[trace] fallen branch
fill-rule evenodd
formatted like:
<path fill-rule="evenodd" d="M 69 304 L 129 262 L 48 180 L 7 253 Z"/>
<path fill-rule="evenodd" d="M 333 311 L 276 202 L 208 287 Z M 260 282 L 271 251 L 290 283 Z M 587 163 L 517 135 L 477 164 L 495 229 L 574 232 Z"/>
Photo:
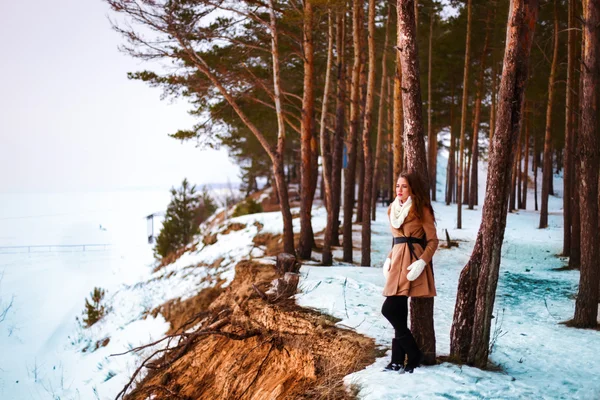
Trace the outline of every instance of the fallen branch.
<path fill-rule="evenodd" d="M 450 239 L 449 233 L 447 229 L 445 229 L 446 241 L 446 245 L 443 247 L 448 248 L 457 247 L 459 246 L 457 241 L 454 241 Z"/>
<path fill-rule="evenodd" d="M 163 369 L 171 365 L 187 353 L 198 338 L 210 335 L 218 335 L 226 337 L 233 340 L 243 340 L 261 334 L 257 331 L 250 331 L 245 334 L 241 335 L 229 332 L 225 332 L 217 330 L 230 323 L 229 317 L 225 317 L 220 319 L 203 329 L 199 329 L 193 333 L 185 332 L 181 332 L 177 334 L 168 335 L 152 343 L 137 347 L 123 353 L 115 354 L 111 354 L 111 356 L 122 355 L 142 350 L 156 345 L 166 340 L 169 341 L 167 347 L 154 351 L 150 356 L 145 358 L 141 364 L 134 372 L 129 381 L 117 395 L 115 399 L 123 398 L 135 379 L 144 367 L 155 370 Z M 163 362 L 153 362 L 152 359 L 162 353 L 175 353 L 171 356 L 164 354 Z M 170 341 L 176 338 L 180 339 L 175 347 L 170 347 Z M 224 314 L 222 311 L 219 315 Z"/>

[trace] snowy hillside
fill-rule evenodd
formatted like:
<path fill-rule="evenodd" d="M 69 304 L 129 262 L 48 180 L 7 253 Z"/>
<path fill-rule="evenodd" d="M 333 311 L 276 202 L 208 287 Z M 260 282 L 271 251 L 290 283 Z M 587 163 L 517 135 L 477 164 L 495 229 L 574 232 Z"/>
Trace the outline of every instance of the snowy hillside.
<path fill-rule="evenodd" d="M 14 295 L 15 306 L 0 327 L 0 399 L 112 399 L 128 381 L 142 355 L 111 356 L 163 337 L 170 327 L 161 314 L 153 311 L 170 299 L 188 299 L 204 288 L 218 284 L 226 286 L 233 280 L 235 264 L 243 259 L 263 257 L 265 248 L 252 242 L 258 233 L 281 233 L 282 226 L 280 213 L 272 212 L 233 218 L 216 225 L 210 233 L 216 234 L 216 244 L 204 245 L 200 236 L 195 247 L 174 263 L 153 273 L 150 246 L 139 242 L 128 250 L 114 249 L 109 252 L 35 255 L 0 254 L 0 269 L 5 273 L 0 288 L 0 301 L 5 303 Z M 557 271 L 566 262 L 555 255 L 561 252 L 562 230 L 561 198 L 550 198 L 550 229 L 537 230 L 538 213 L 532 211 L 534 194 L 530 190 L 529 209 L 509 215 L 492 329 L 496 344 L 490 358 L 498 370 L 488 371 L 445 363 L 417 369 L 414 374 L 401 375 L 381 371 L 389 357 L 381 357 L 372 365 L 345 378 L 346 384 L 360 388 L 359 397 L 365 399 L 440 398 L 449 399 L 498 398 L 565 398 L 600 399 L 600 361 L 591 349 L 600 348 L 600 335 L 597 331 L 570 329 L 559 323 L 572 317 L 578 280 L 578 271 Z M 307 261 L 301 269 L 300 293 L 295 297 L 300 305 L 317 309 L 341 319 L 337 324 L 374 338 L 377 344 L 385 348 L 390 346 L 393 331 L 380 312 L 384 279 L 380 267 L 390 247 L 390 233 L 386 218 L 386 209 L 379 204 L 373 230 L 373 265 L 361 267 L 336 262 L 335 267 L 317 267 L 318 261 Z M 440 248 L 433 257 L 438 295 L 435 301 L 435 324 L 438 356 L 449 353 L 449 334 L 459 273 L 469 257 L 479 225 L 481 209 L 463 211 L 463 229 L 456 230 L 456 207 L 437 202 L 434 206 L 439 238 L 445 239 L 445 229 L 460 246 L 451 250 Z M 89 329 L 80 329 L 75 320 L 83 308 L 83 301 L 95 285 L 107 288 L 108 315 Z M 313 230 L 318 233 L 324 229 L 326 213 L 321 206 L 313 208 Z M 445 159 L 443 153 L 439 156 L 438 199 L 442 199 L 445 180 Z M 481 163 L 480 180 L 485 183 L 485 166 Z M 555 188 L 562 188 L 560 177 L 555 177 Z M 299 219 L 294 219 L 295 230 L 299 230 Z M 483 190 L 480 186 L 480 204 L 483 200 Z M 127 220 L 131 226 L 140 222 Z M 357 225 L 355 239 L 360 237 Z M 337 248 L 334 257 L 342 253 Z"/>

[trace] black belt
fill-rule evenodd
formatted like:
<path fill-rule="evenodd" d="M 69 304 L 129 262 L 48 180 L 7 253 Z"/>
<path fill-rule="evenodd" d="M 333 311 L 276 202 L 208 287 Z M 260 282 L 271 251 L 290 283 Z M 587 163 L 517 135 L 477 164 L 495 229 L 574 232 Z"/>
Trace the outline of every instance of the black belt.
<path fill-rule="evenodd" d="M 414 237 L 393 237 L 393 245 L 404 243 L 407 243 L 408 245 L 411 256 L 411 262 L 413 256 L 417 261 L 418 257 L 416 255 L 413 244 L 419 244 L 424 250 L 427 244 L 426 236 L 420 238 Z"/>

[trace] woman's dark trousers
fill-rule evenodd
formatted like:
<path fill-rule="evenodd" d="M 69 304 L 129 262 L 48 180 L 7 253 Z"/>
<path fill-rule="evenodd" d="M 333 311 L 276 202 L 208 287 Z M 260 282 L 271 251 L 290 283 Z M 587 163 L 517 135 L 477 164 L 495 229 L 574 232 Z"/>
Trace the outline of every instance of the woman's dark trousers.
<path fill-rule="evenodd" d="M 382 307 L 382 313 L 395 329 L 395 337 L 392 341 L 392 363 L 403 365 L 405 356 L 408 355 L 408 361 L 405 369 L 410 372 L 419 365 L 422 359 L 422 353 L 419 349 L 415 340 L 407 325 L 408 313 L 408 296 L 390 296 L 386 298 Z"/>

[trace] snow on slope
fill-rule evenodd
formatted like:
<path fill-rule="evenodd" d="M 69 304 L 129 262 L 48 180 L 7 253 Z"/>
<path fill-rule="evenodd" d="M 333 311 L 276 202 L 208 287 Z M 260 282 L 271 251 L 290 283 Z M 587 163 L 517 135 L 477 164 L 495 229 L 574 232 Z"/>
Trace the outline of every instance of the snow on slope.
<path fill-rule="evenodd" d="M 210 277 L 231 281 L 237 261 L 249 257 L 262 257 L 262 249 L 254 247 L 252 239 L 259 229 L 255 222 L 262 224 L 262 232 L 281 233 L 281 215 L 277 212 L 249 215 L 228 220 L 247 225 L 244 229 L 217 236 L 217 243 L 185 254 L 178 261 L 155 273 L 150 272 L 152 263 L 147 251 L 88 254 L 48 255 L 0 255 L 0 267 L 6 272 L 0 291 L 5 294 L 7 286 L 21 299 L 20 312 L 12 315 L 11 325 L 1 325 L 0 356 L 0 399 L 42 399 L 54 397 L 65 399 L 112 399 L 127 381 L 140 359 L 137 355 L 109 356 L 158 339 L 167 331 L 168 325 L 160 315 L 155 318 L 148 312 L 170 299 L 191 297 L 211 283 Z M 577 271 L 554 271 L 565 263 L 555 255 L 561 252 L 562 228 L 561 199 L 550 197 L 550 229 L 536 230 L 538 215 L 534 210 L 531 190 L 527 211 L 509 214 L 495 312 L 497 325 L 492 327 L 498 338 L 490 359 L 502 368 L 500 373 L 447 364 L 421 368 L 409 376 L 380 372 L 388 357 L 378 359 L 375 364 L 346 378 L 346 383 L 359 385 L 362 399 L 440 398 L 451 399 L 495 398 L 600 399 L 600 362 L 592 349 L 600 348 L 600 334 L 596 331 L 569 329 L 558 323 L 572 317 L 578 280 Z M 390 247 L 390 235 L 384 208 L 379 207 L 373 229 L 373 266 L 359 267 L 337 262 L 335 267 L 318 267 L 309 261 L 302 267 L 301 292 L 297 297 L 299 304 L 319 309 L 342 319 L 338 325 L 353 327 L 359 332 L 372 337 L 382 346 L 390 346 L 393 330 L 381 314 L 383 279 L 380 267 Z M 439 203 L 434 203 L 439 237 L 444 238 L 446 228 L 452 238 L 461 240 L 459 248 L 438 250 L 434 258 L 438 296 L 435 301 L 435 323 L 438 354 L 448 354 L 450 328 L 459 273 L 469 258 L 481 217 L 480 207 L 463 211 L 463 230 L 456 230 L 456 207 Z M 83 299 L 94 285 L 108 287 L 107 305 L 112 309 L 103 320 L 88 330 L 78 329 L 73 317 L 83 309 Z M 442 199 L 445 180 L 445 156 L 441 151 L 438 166 L 438 199 Z M 325 209 L 316 206 L 313 211 L 313 230 L 318 232 L 325 228 Z M 109 336 L 109 344 L 94 351 L 81 351 Z M 485 166 L 482 162 L 479 170 L 481 182 L 485 182 Z M 9 326 L 23 327 L 7 338 Z M 561 179 L 555 176 L 555 185 L 560 196 Z M 222 258 L 217 268 L 204 267 Z M 41 296 L 52 287 L 51 298 Z M 294 219 L 294 229 L 299 231 L 299 219 Z M 356 240 L 360 239 L 360 228 L 356 226 Z M 483 203 L 483 190 L 481 186 L 479 202 Z M 359 252 L 355 252 L 355 261 L 359 260 Z M 108 268 L 98 268 L 104 262 Z"/>

